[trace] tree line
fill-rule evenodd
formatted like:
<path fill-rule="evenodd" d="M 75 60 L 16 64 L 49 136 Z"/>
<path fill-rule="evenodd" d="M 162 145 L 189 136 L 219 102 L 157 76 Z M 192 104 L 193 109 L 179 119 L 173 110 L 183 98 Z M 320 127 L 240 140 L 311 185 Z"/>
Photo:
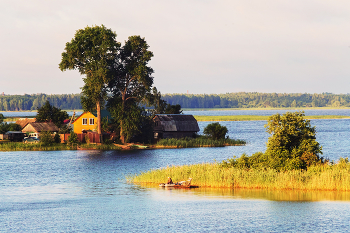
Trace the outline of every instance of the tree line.
<path fill-rule="evenodd" d="M 207 95 L 205 94 L 163 94 L 162 98 L 170 104 L 179 104 L 183 108 L 279 108 L 292 107 L 290 108 L 299 107 L 350 107 L 350 94 L 338 94 L 326 93 L 318 94 L 296 93 L 269 93 L 247 92 L 240 92 L 238 93 L 214 94 Z"/>
<path fill-rule="evenodd" d="M 272 108 L 295 107 L 350 107 L 350 94 L 338 94 L 324 93 L 320 94 L 294 93 L 261 93 L 255 92 L 251 93 L 245 92 L 240 92 L 238 93 L 214 94 L 207 95 L 205 94 L 162 94 L 161 98 L 171 105 L 179 105 L 183 108 Z M 81 100 L 81 94 L 57 94 L 53 95 L 43 94 L 27 94 L 23 95 L 10 95 L 0 96 L 0 111 L 15 111 L 36 110 L 44 105 L 47 100 L 54 106 L 61 109 L 82 109 Z"/>
<path fill-rule="evenodd" d="M 44 105 L 48 101 L 54 106 L 61 109 L 82 109 L 81 100 L 81 94 L 57 94 L 53 95 L 43 94 L 27 94 L 23 95 L 8 95 L 0 96 L 0 111 L 19 111 L 36 110 Z"/>

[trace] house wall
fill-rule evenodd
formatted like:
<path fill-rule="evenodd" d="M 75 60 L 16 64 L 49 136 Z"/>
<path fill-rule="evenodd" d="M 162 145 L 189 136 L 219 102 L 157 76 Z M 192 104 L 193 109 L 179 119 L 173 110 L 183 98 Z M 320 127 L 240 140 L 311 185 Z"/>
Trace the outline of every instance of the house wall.
<path fill-rule="evenodd" d="M 30 132 L 36 132 L 36 130 L 29 124 L 23 128 L 22 131 L 23 132 L 25 133 Z"/>
<path fill-rule="evenodd" d="M 83 130 L 90 130 L 95 131 L 97 127 L 97 117 L 96 117 L 92 114 L 89 112 L 85 112 L 73 123 L 74 131 L 75 133 L 80 134 L 81 134 Z M 83 125 L 83 119 L 85 119 L 87 120 L 87 124 L 85 125 Z M 94 124 L 91 125 L 90 123 L 90 119 L 94 119 Z"/>

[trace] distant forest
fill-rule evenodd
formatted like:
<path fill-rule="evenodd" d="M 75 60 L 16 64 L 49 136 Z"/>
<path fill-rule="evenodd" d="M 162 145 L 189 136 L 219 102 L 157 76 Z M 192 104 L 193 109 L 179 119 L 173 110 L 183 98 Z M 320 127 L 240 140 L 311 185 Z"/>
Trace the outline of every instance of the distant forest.
<path fill-rule="evenodd" d="M 46 100 L 47 100 L 54 106 L 58 108 L 66 110 L 71 109 L 82 109 L 80 98 L 81 94 L 58 94 L 54 95 L 40 94 L 26 94 L 24 95 L 8 95 L 0 96 L 0 111 L 16 111 L 35 110 L 45 104 Z"/>
<path fill-rule="evenodd" d="M 261 93 L 253 92 L 249 93 L 245 92 L 240 92 L 238 93 L 214 94 L 209 95 L 201 94 L 194 95 L 184 94 L 170 94 L 162 95 L 163 99 L 167 101 L 170 104 L 180 104 L 182 108 L 273 108 L 296 107 L 350 107 L 350 94 L 340 94 L 340 95 L 328 93 L 316 94 L 308 94 L 296 93 L 288 94 L 282 93 Z"/>
<path fill-rule="evenodd" d="M 350 94 L 333 94 L 329 93 L 315 94 L 310 94 L 294 93 L 290 94 L 274 93 L 260 93 L 254 92 L 250 93 L 244 92 L 238 93 L 214 94 L 209 95 L 203 94 L 166 94 L 162 95 L 162 98 L 172 105 L 180 104 L 182 108 L 269 108 L 300 107 L 350 107 Z M 75 109 L 82 109 L 80 101 L 80 94 L 65 94 L 57 95 L 37 94 L 27 95 L 8 95 L 0 96 L 0 111 L 13 111 L 36 110 L 44 104 L 47 100 L 54 106 L 64 110 Z"/>

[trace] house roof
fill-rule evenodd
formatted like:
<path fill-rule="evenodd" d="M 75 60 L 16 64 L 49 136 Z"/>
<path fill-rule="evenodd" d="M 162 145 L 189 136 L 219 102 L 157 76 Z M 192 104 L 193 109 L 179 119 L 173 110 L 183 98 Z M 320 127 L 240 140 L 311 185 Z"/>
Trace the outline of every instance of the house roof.
<path fill-rule="evenodd" d="M 102 118 L 107 117 L 109 122 L 111 118 L 112 119 L 110 112 L 107 110 L 103 109 L 102 111 L 101 109 L 101 119 L 104 119 Z M 72 123 L 74 123 L 79 119 L 86 113 L 87 113 L 89 112 L 86 112 L 82 113 L 79 117 L 75 119 Z M 97 111 L 93 111 L 95 112 L 91 112 L 91 114 L 97 118 Z"/>
<path fill-rule="evenodd" d="M 21 128 L 24 128 L 28 123 L 35 122 L 36 120 L 36 118 L 19 118 L 16 122 L 16 124 L 20 125 Z"/>
<path fill-rule="evenodd" d="M 34 131 L 38 132 L 47 131 L 58 132 L 59 130 L 59 128 L 52 122 L 31 122 L 33 123 L 28 123 L 26 127 L 23 130 L 26 128 L 31 126 L 32 127 Z"/>
<path fill-rule="evenodd" d="M 196 132 L 200 131 L 197 121 L 193 116 L 194 115 L 174 114 L 158 114 L 152 119 L 155 121 L 159 121 L 162 127 L 163 132 L 164 131 L 183 131 L 181 132 L 188 131 L 186 132 L 191 131 Z M 157 127 L 154 129 L 157 130 Z"/>

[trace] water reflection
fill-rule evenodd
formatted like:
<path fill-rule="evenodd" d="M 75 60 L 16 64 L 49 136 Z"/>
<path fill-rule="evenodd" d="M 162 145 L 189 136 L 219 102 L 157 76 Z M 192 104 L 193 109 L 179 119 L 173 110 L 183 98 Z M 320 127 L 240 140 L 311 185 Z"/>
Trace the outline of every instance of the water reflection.
<path fill-rule="evenodd" d="M 146 189 L 158 198 L 165 199 L 171 194 L 171 198 L 181 197 L 185 196 L 190 199 L 194 197 L 213 198 L 223 198 L 246 199 L 266 200 L 275 201 L 309 202 L 320 201 L 345 201 L 350 202 L 350 192 L 328 191 L 313 191 L 291 190 L 272 190 L 250 189 L 240 189 L 218 188 L 200 188 L 183 189 L 161 188 L 157 185 L 151 184 L 140 184 L 135 186 L 142 190 Z"/>

